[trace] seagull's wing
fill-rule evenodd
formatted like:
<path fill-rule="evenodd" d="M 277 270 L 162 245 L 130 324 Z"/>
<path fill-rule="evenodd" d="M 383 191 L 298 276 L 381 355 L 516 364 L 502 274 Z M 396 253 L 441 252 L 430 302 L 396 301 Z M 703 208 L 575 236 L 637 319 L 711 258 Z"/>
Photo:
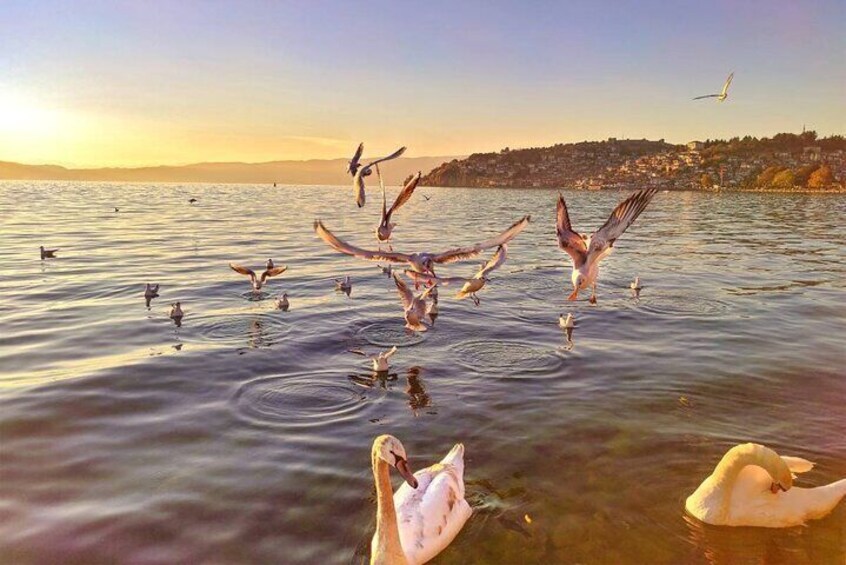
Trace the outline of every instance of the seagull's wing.
<path fill-rule="evenodd" d="M 255 272 L 248 268 L 238 265 L 231 263 L 229 265 L 231 269 L 240 274 L 248 276 L 252 279 L 255 279 Z"/>
<path fill-rule="evenodd" d="M 584 240 L 581 235 L 575 232 L 572 228 L 565 201 L 563 195 L 559 194 L 557 206 L 556 229 L 559 247 L 571 256 L 573 263 L 577 268 L 585 262 L 587 254 L 587 248 Z"/>
<path fill-rule="evenodd" d="M 396 275 L 393 276 L 404 309 L 408 309 L 411 305 L 413 301 L 413 295 L 411 291 L 405 283 Z"/>
<path fill-rule="evenodd" d="M 387 359 L 389 358 L 397 352 L 397 346 L 393 346 L 392 348 L 383 354 L 383 358 Z"/>
<path fill-rule="evenodd" d="M 445 263 L 450 263 L 474 257 L 486 249 L 500 246 L 508 242 L 521 232 L 527 226 L 530 221 L 530 216 L 527 215 L 513 224 L 507 229 L 499 235 L 472 246 L 458 248 L 447 251 L 433 256 L 433 261 L 440 264 Z"/>
<path fill-rule="evenodd" d="M 507 246 L 504 244 L 499 247 L 493 256 L 480 270 L 475 276 L 474 278 L 481 278 L 498 268 L 506 261 L 507 255 Z"/>
<path fill-rule="evenodd" d="M 733 71 L 728 77 L 722 89 L 721 94 L 722 96 L 726 95 L 729 87 L 733 79 L 734 73 Z"/>
<path fill-rule="evenodd" d="M 376 170 L 380 185 L 382 194 L 382 206 L 380 220 L 380 225 L 383 226 L 388 223 L 389 219 L 389 213 L 386 206 L 386 195 L 384 182 L 378 165 L 374 165 Z"/>
<path fill-rule="evenodd" d="M 356 247 L 341 240 L 324 227 L 320 220 L 315 220 L 314 227 L 316 233 L 320 238 L 334 249 L 339 252 L 362 259 L 373 261 L 406 262 L 410 259 L 410 255 L 394 252 L 370 251 Z"/>
<path fill-rule="evenodd" d="M 442 285 L 447 286 L 451 284 L 462 284 L 468 280 L 460 277 L 438 277 L 425 273 L 421 273 L 410 270 L 405 270 L 404 274 L 416 282 L 435 285 Z"/>
<path fill-rule="evenodd" d="M 276 276 L 283 273 L 287 270 L 287 266 L 280 266 L 282 267 L 277 267 L 270 269 L 264 271 L 261 276 L 261 281 L 262 283 L 268 278 Z"/>
<path fill-rule="evenodd" d="M 367 165 L 367 167 L 386 161 L 394 159 L 400 157 L 405 151 L 407 147 L 403 146 L 393 153 L 385 157 L 373 161 Z"/>
<path fill-rule="evenodd" d="M 710 95 L 705 95 L 696 97 L 691 100 L 696 100 L 714 97 L 718 97 L 721 95 L 717 94 L 708 94 Z"/>
<path fill-rule="evenodd" d="M 591 255 L 602 251 L 613 244 L 616 239 L 621 236 L 645 209 L 658 190 L 654 189 L 646 189 L 636 193 L 617 205 L 606 223 L 593 234 L 589 251 Z"/>
<path fill-rule="evenodd" d="M 390 208 L 387 212 L 386 216 L 386 220 L 390 220 L 390 218 L 393 213 L 410 199 L 421 177 L 421 173 L 418 171 L 418 176 L 414 177 L 407 183 L 399 194 Z"/>
<path fill-rule="evenodd" d="M 358 147 L 351 160 L 351 164 L 353 165 L 357 164 L 360 160 L 363 153 L 364 146 L 363 142 L 361 142 Z"/>

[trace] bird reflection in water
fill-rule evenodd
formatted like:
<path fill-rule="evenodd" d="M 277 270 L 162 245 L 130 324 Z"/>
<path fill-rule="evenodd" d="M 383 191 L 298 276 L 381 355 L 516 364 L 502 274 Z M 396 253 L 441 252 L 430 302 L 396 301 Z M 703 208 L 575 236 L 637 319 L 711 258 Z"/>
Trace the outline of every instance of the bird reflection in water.
<path fill-rule="evenodd" d="M 369 373 L 350 374 L 348 377 L 352 383 L 361 386 L 368 388 L 380 388 L 388 390 L 388 383 L 398 380 L 398 373 L 390 373 L 387 371 L 373 371 Z"/>
<path fill-rule="evenodd" d="M 269 338 L 265 329 L 265 325 L 260 317 L 256 317 L 251 320 L 248 332 L 248 348 L 255 349 L 265 347 L 270 347 L 273 343 L 272 339 Z"/>
<path fill-rule="evenodd" d="M 432 407 L 431 397 L 427 392 L 420 377 L 423 368 L 415 366 L 408 369 L 407 378 L 407 383 L 406 392 L 408 396 L 408 404 L 416 418 L 418 411 L 422 409 Z"/>

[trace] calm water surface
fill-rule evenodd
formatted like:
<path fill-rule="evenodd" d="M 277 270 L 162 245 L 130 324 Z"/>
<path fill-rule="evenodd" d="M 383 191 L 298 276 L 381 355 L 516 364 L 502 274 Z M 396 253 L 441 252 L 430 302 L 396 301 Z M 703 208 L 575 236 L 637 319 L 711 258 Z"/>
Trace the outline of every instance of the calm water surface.
<path fill-rule="evenodd" d="M 435 329 L 419 339 L 405 336 L 397 292 L 375 265 L 334 253 L 314 236 L 310 223 L 319 216 L 340 236 L 371 247 L 378 210 L 373 189 L 367 207 L 357 211 L 348 188 L 191 185 L 0 183 L 0 559 L 5 563 L 357 563 L 366 559 L 376 511 L 368 451 L 375 435 L 390 432 L 402 439 L 416 468 L 437 461 L 458 440 L 466 444 L 468 495 L 475 514 L 438 563 L 842 563 L 846 560 L 846 504 L 810 526 L 779 531 L 704 527 L 684 517 L 683 502 L 732 444 L 753 440 L 818 463 L 799 483 L 814 486 L 846 476 L 846 198 L 838 196 L 660 193 L 604 264 L 597 305 L 566 303 L 567 258 L 554 243 L 554 191 L 418 189 L 432 200 L 416 197 L 398 214 L 397 250 L 440 249 L 485 238 L 530 212 L 534 223 L 509 246 L 509 260 L 481 296 L 482 305 L 452 300 L 444 288 Z M 291 311 L 275 311 L 272 300 L 250 300 L 246 279 L 227 269 L 229 260 L 259 267 L 270 256 L 290 270 L 270 283 L 268 298 L 287 290 Z M 601 226 L 620 194 L 568 192 L 573 223 L 585 230 Z M 394 379 L 373 380 L 365 360 L 348 349 L 374 350 L 394 343 L 404 345 L 393 359 Z M 556 325 L 559 313 L 573 310 L 579 324 L 569 344 Z M 351 297 L 334 292 L 332 278 L 348 273 L 355 282 Z M 187 313 L 180 329 L 167 318 L 168 303 L 179 300 Z M 161 282 L 161 297 L 145 308 L 143 283 Z M 470 275 L 478 260 L 440 269 L 448 275 Z M 38 245 L 61 248 L 58 260 L 39 261 Z M 627 285 L 638 274 L 646 288 L 637 301 Z"/>

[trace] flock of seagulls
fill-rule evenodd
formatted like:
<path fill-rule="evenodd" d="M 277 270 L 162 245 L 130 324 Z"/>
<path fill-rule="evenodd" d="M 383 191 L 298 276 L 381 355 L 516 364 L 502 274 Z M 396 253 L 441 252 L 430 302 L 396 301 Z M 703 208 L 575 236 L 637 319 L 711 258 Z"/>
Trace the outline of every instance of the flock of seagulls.
<path fill-rule="evenodd" d="M 383 434 L 373 441 L 371 459 L 377 498 L 376 529 L 371 542 L 371 564 L 401 565 L 426 563 L 445 549 L 455 538 L 473 513 L 465 497 L 463 444 L 456 444 L 440 462 L 413 474 L 404 445 L 395 437 Z M 708 524 L 727 526 L 792 527 L 827 515 L 846 495 L 846 479 L 816 488 L 793 487 L 794 474 L 810 471 L 814 464 L 800 458 L 781 456 L 765 446 L 750 443 L 731 448 L 713 471 L 685 501 L 687 513 Z M 527 214 L 497 235 L 479 243 L 438 252 L 420 251 L 407 253 L 359 248 L 337 237 L 318 219 L 314 221 L 315 234 L 335 251 L 359 259 L 376 262 L 382 273 L 393 280 L 402 306 L 406 330 L 423 332 L 433 327 L 438 313 L 438 287 L 459 287 L 455 299 L 471 298 L 477 307 L 481 302 L 477 295 L 490 281 L 490 275 L 508 260 L 508 244 L 527 227 L 531 219 Z M 574 231 L 563 195 L 558 197 L 556 209 L 556 230 L 558 246 L 570 256 L 572 292 L 567 300 L 576 300 L 581 292 L 591 289 L 590 304 L 595 304 L 600 262 L 611 253 L 616 242 L 650 204 L 657 190 L 641 190 L 617 204 L 605 224 L 589 235 Z M 382 189 L 382 206 L 376 237 L 378 244 L 389 243 L 395 226 L 391 216 L 411 198 L 420 180 L 420 174 L 409 178 L 389 209 L 378 164 L 401 156 L 405 146 L 388 156 L 363 165 L 361 161 L 364 147 L 361 143 L 349 163 L 348 172 L 353 178 L 355 202 L 360 209 L 366 203 L 364 179 L 375 169 Z M 435 267 L 473 258 L 490 248 L 496 251 L 471 277 L 440 277 L 435 271 Z M 253 292 L 259 293 L 268 280 L 285 272 L 286 266 L 277 267 L 269 258 L 262 273 L 230 262 L 230 269 L 249 278 Z M 374 374 L 388 374 L 390 359 L 397 351 L 397 346 L 370 356 Z M 561 315 L 558 322 L 570 342 L 576 323 L 573 314 Z M 180 302 L 172 303 L 169 317 L 180 327 L 184 312 Z M 349 295 L 353 285 L 350 276 L 335 279 L 336 289 Z M 144 292 L 147 307 L 159 294 L 159 285 L 146 284 Z M 405 482 L 393 493 L 389 469 L 397 470 Z M 286 312 L 290 306 L 287 292 L 275 299 L 275 307 Z M 634 297 L 638 298 L 643 288 L 639 276 L 629 285 Z M 40 247 L 41 260 L 55 257 L 56 250 Z M 724 100 L 733 75 L 729 76 L 721 94 L 708 96 Z M 401 274 L 413 283 L 413 288 L 393 268 L 394 263 L 406 266 Z"/>

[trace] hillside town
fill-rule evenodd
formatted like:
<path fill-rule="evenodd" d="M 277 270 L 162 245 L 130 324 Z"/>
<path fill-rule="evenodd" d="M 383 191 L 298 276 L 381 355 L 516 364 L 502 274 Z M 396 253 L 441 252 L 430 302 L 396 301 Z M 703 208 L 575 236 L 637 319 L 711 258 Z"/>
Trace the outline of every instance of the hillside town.
<path fill-rule="evenodd" d="M 423 185 L 439 186 L 531 188 L 626 189 L 647 186 L 669 190 L 794 190 L 843 191 L 846 178 L 846 140 L 841 136 L 818 139 L 814 131 L 798 134 L 778 134 L 771 138 L 733 138 L 729 140 L 692 141 L 683 145 L 673 145 L 664 141 L 636 140 L 610 138 L 606 141 L 558 144 L 551 147 L 514 150 L 506 148 L 498 153 L 473 154 L 466 159 L 444 163 L 422 178 Z"/>

